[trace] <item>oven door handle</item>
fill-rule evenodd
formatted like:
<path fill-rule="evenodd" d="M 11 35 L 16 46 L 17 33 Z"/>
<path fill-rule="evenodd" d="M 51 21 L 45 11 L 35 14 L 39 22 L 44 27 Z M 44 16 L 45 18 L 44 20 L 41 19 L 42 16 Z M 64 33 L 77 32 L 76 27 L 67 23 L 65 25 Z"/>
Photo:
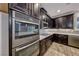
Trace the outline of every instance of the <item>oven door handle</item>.
<path fill-rule="evenodd" d="M 17 52 L 26 48 L 31 46 L 36 43 L 40 41 L 38 40 L 32 43 L 27 45 L 20 48 L 16 48 L 16 52 Z"/>

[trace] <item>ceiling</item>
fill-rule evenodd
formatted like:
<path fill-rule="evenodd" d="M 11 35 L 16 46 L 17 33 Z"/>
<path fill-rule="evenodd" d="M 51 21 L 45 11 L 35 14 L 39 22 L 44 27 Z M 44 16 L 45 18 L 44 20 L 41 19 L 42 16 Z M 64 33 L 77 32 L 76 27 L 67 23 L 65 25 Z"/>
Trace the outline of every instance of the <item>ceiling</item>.
<path fill-rule="evenodd" d="M 65 13 L 73 11 L 79 10 L 79 3 L 41 3 L 41 6 L 44 7 L 44 8 L 48 13 L 51 17 L 59 15 Z M 59 10 L 58 12 L 56 11 Z"/>

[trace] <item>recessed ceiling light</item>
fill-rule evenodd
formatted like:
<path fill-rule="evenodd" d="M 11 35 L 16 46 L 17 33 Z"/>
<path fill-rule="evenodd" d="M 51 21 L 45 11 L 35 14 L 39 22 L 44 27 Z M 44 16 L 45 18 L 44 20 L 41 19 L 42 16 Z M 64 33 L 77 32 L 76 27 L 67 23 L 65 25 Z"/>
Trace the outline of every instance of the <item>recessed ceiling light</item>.
<path fill-rule="evenodd" d="M 58 13 L 62 11 L 61 10 L 57 10 Z"/>
<path fill-rule="evenodd" d="M 43 15 L 43 19 L 47 18 L 45 17 L 47 16 Z"/>

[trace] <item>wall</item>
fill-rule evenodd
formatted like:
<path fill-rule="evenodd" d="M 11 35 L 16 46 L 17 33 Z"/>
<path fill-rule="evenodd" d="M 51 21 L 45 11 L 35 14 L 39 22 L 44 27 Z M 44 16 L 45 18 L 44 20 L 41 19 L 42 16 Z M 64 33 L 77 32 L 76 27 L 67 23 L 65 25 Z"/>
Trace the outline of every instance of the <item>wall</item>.
<path fill-rule="evenodd" d="M 2 39 L 1 35 L 2 31 L 1 33 L 1 13 L 0 16 L 0 56 L 1 54 L 1 37 Z"/>
<path fill-rule="evenodd" d="M 9 41 L 8 34 L 8 29 L 9 31 L 8 24 L 8 14 L 1 12 L 0 13 L 0 54 L 1 56 L 5 56 L 9 55 L 9 42 L 8 39 Z"/>
<path fill-rule="evenodd" d="M 0 11 L 7 13 L 8 13 L 8 3 L 0 3 Z"/>
<path fill-rule="evenodd" d="M 79 12 L 75 12 L 77 13 L 74 13 L 74 30 L 79 31 L 79 29 L 77 29 L 77 19 L 79 16 Z"/>

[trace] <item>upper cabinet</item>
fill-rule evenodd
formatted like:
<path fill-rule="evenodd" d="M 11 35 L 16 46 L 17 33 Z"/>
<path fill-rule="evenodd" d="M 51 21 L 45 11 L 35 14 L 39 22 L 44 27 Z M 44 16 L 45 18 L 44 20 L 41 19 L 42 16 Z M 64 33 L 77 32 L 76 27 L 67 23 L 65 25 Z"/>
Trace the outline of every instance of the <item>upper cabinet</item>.
<path fill-rule="evenodd" d="M 69 15 L 68 15 L 60 17 L 54 19 L 56 23 L 55 22 L 55 26 L 56 28 L 67 29 L 73 29 L 73 14 Z"/>
<path fill-rule="evenodd" d="M 46 10 L 44 8 L 40 8 L 40 19 L 41 17 L 40 22 L 40 26 L 41 30 L 43 28 L 45 28 L 43 29 L 48 28 L 48 20 L 50 19 L 48 15 Z"/>
<path fill-rule="evenodd" d="M 66 18 L 65 22 L 66 24 L 66 28 L 73 29 L 73 13 L 72 15 L 68 15 Z"/>
<path fill-rule="evenodd" d="M 41 29 L 44 28 L 42 29 L 51 28 L 53 27 L 51 26 L 52 24 L 51 18 L 48 14 L 46 10 L 42 7 L 41 9 L 40 7 L 40 19 L 41 17 L 40 22 L 40 27 Z"/>
<path fill-rule="evenodd" d="M 33 15 L 38 18 L 40 17 L 40 4 L 35 3 L 34 6 L 34 8 Z"/>
<path fill-rule="evenodd" d="M 0 10 L 1 12 L 8 13 L 8 3 L 0 3 Z"/>
<path fill-rule="evenodd" d="M 40 4 L 36 3 L 13 3 L 9 4 L 9 7 L 14 10 L 25 13 L 26 14 L 32 16 L 36 18 L 39 18 L 40 12 Z"/>
<path fill-rule="evenodd" d="M 56 19 L 55 20 L 56 24 L 56 28 L 62 28 L 63 26 L 63 18 L 58 18 Z"/>

